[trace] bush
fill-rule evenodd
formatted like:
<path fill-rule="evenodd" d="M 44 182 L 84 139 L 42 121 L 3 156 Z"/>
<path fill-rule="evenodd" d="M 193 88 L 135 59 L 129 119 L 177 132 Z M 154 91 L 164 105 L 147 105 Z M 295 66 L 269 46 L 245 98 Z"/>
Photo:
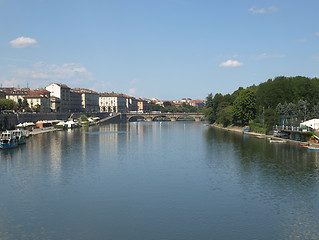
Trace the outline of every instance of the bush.
<path fill-rule="evenodd" d="M 250 130 L 254 132 L 265 134 L 266 134 L 267 130 L 267 126 L 258 122 L 254 121 L 250 121 L 249 124 Z"/>

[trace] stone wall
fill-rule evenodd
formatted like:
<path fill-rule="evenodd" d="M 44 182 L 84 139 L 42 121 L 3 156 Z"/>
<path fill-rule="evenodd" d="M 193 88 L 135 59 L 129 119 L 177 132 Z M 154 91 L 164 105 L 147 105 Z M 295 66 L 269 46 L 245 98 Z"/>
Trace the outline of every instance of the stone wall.
<path fill-rule="evenodd" d="M 43 120 L 66 120 L 70 117 L 71 113 L 21 113 L 19 114 L 0 114 L 0 129 L 3 127 L 10 129 L 17 125 L 17 124 L 25 122 L 35 122 Z M 107 113 L 92 113 L 91 115 L 96 117 L 105 118 L 109 116 L 109 114 Z M 74 118 L 79 118 L 84 113 L 73 113 L 72 116 Z M 119 120 L 121 119 L 120 117 Z"/>

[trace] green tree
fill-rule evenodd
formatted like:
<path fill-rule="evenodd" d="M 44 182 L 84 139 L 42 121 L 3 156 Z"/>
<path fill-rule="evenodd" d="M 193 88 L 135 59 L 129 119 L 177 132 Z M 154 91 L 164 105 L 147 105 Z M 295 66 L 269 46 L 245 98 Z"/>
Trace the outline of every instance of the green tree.
<path fill-rule="evenodd" d="M 218 113 L 218 117 L 217 122 L 223 125 L 223 127 L 229 126 L 232 122 L 233 114 L 233 106 L 229 106 L 222 108 Z"/>
<path fill-rule="evenodd" d="M 270 108 L 264 110 L 264 125 L 266 125 L 267 131 L 272 129 L 274 125 L 278 124 L 278 114 L 277 116 L 276 111 Z"/>
<path fill-rule="evenodd" d="M 8 99 L 0 99 L 0 110 L 13 110 L 16 105 L 17 107 L 17 103 L 12 100 Z"/>
<path fill-rule="evenodd" d="M 216 119 L 215 115 L 213 111 L 213 100 L 212 93 L 210 93 L 206 98 L 205 106 L 202 110 L 205 116 L 205 118 L 210 122 L 208 123 L 213 123 Z"/>
<path fill-rule="evenodd" d="M 22 108 L 25 110 L 27 110 L 29 106 L 29 105 L 26 99 L 23 99 L 22 104 Z"/>
<path fill-rule="evenodd" d="M 250 122 L 249 121 L 254 119 L 256 115 L 256 93 L 253 91 L 249 89 L 244 89 L 246 90 L 241 91 L 239 95 L 235 100 L 233 106 L 233 120 L 235 124 L 242 125 L 246 125 Z"/>

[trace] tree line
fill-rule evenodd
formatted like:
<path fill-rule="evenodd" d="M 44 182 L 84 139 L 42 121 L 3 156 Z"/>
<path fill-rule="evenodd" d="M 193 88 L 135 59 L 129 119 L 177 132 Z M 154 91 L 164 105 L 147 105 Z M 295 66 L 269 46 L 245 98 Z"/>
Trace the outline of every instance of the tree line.
<path fill-rule="evenodd" d="M 292 77 L 288 77 L 280 76 L 257 85 L 250 86 L 245 89 L 241 87 L 231 94 L 224 94 L 218 93 L 213 96 L 211 92 L 207 97 L 203 112 L 210 123 L 218 123 L 224 126 L 232 125 L 257 127 L 265 131 L 272 129 L 273 125 L 279 124 L 279 117 L 295 117 L 300 122 L 315 118 L 319 118 L 319 79 L 300 76 Z"/>

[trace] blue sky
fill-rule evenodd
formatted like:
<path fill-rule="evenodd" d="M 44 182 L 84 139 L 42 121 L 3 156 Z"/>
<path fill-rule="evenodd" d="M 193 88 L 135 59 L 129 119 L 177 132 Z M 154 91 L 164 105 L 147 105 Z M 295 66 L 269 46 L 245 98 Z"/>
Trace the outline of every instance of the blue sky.
<path fill-rule="evenodd" d="M 196 99 L 203 99 L 210 93 L 231 93 L 238 88 L 260 83 L 277 76 L 298 76 L 319 77 L 319 27 L 317 15 L 319 1 L 315 0 L 200 0 L 42 0 L 0 0 L 0 82 L 3 87 L 17 86 L 34 88 L 43 87 L 53 82 L 64 83 L 72 88 L 79 87 L 92 89 L 99 92 L 121 92 L 137 97 L 143 97 L 176 100 L 185 97 Z"/>

